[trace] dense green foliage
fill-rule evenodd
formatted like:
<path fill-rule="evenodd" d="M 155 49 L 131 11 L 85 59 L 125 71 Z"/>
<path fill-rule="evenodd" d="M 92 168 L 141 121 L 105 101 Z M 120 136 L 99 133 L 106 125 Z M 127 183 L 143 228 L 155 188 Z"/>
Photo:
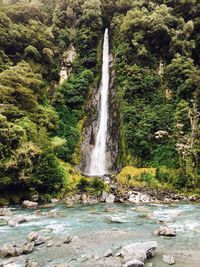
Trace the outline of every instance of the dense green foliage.
<path fill-rule="evenodd" d="M 97 73 L 97 47 L 101 37 L 100 33 L 102 25 L 100 3 L 96 7 L 96 0 L 92 5 L 91 1 L 76 1 L 44 1 L 26 1 L 5 1 L 0 10 L 0 119 L 0 182 L 1 192 L 15 192 L 24 190 L 24 195 L 28 192 L 32 194 L 38 193 L 42 195 L 58 193 L 67 181 L 67 172 L 63 166 L 61 159 L 72 161 L 74 150 L 80 139 L 80 131 L 78 124 L 83 115 L 83 107 L 91 85 L 94 79 L 94 73 Z M 59 77 L 63 54 L 72 44 L 77 48 L 77 58 L 73 67 L 73 75 L 58 87 Z M 94 8 L 98 9 L 96 13 L 90 12 Z"/>
<path fill-rule="evenodd" d="M 200 5 L 198 0 L 183 0 L 179 1 L 157 0 L 44 0 L 31 1 L 6 0 L 0 2 L 0 191 L 14 192 L 23 190 L 31 193 L 50 194 L 57 193 L 67 182 L 67 171 L 62 161 L 74 162 L 74 153 L 81 139 L 81 129 L 80 125 L 84 118 L 84 110 L 91 88 L 99 79 L 101 61 L 99 55 L 104 28 L 109 26 L 111 49 L 114 55 L 114 64 L 113 68 L 116 73 L 115 83 L 121 116 L 121 165 L 131 164 L 140 167 L 157 167 L 157 176 L 160 181 L 171 183 L 178 188 L 200 186 L 199 176 L 200 140 L 199 124 L 200 78 Z M 59 86 L 59 73 L 62 66 L 66 67 L 62 55 L 74 46 L 77 55 L 71 66 L 71 75 Z"/>
<path fill-rule="evenodd" d="M 152 166 L 160 168 L 160 175 L 162 175 L 162 166 L 181 170 L 177 176 L 175 186 L 197 186 L 200 168 L 198 168 L 199 156 L 199 99 L 200 94 L 199 79 L 199 33 L 199 1 L 179 1 L 176 5 L 174 1 L 126 1 L 130 4 L 127 8 L 125 13 L 116 13 L 112 20 L 112 31 L 113 47 L 115 54 L 115 67 L 117 74 L 117 82 L 118 94 L 121 101 L 121 121 L 122 137 L 124 141 L 126 154 L 125 163 L 133 163 L 139 166 Z"/>

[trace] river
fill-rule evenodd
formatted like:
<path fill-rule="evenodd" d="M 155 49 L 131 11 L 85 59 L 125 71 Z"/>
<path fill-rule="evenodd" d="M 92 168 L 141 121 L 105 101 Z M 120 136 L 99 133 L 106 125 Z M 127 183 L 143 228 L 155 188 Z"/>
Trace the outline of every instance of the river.
<path fill-rule="evenodd" d="M 41 266 L 55 266 L 56 263 L 63 262 L 68 262 L 70 266 L 93 266 L 90 259 L 85 261 L 84 257 L 93 258 L 96 262 L 95 266 L 109 266 L 109 265 L 101 265 L 100 263 L 106 250 L 110 248 L 116 253 L 121 246 L 138 241 L 148 241 L 153 240 L 158 242 L 158 248 L 155 253 L 155 257 L 149 260 L 157 267 L 161 267 L 168 266 L 162 260 L 162 255 L 167 254 L 174 255 L 177 267 L 199 267 L 200 253 L 200 204 L 176 203 L 171 205 L 157 204 L 142 205 L 130 204 L 103 204 L 84 206 L 76 206 L 68 209 L 64 204 L 46 208 L 42 208 L 38 211 L 13 207 L 11 209 L 13 213 L 12 218 L 20 215 L 24 216 L 28 221 L 15 227 L 11 227 L 7 223 L 10 217 L 0 217 L 0 246 L 7 242 L 23 243 L 27 235 L 32 231 L 37 231 L 50 238 L 54 242 L 51 247 L 42 246 L 34 249 L 27 257 L 34 257 Z M 169 237 L 154 236 L 152 233 L 160 227 L 159 220 L 167 221 L 166 225 L 175 228 L 177 232 L 177 236 L 169 238 Z M 62 245 L 62 239 L 69 234 L 74 237 L 74 241 L 67 245 Z M 110 223 L 110 216 L 120 218 L 123 223 Z"/>

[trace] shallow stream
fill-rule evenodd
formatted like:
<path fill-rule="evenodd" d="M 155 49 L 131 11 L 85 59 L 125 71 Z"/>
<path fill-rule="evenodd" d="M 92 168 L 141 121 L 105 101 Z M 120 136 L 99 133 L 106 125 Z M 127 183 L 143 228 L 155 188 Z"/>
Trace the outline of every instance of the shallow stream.
<path fill-rule="evenodd" d="M 89 206 L 77 206 L 72 208 L 68 208 L 64 205 L 57 205 L 53 207 L 42 208 L 38 211 L 34 210 L 23 209 L 15 207 L 11 208 L 14 216 L 23 215 L 28 221 L 15 227 L 8 226 L 7 222 L 11 217 L 0 217 L 0 246 L 7 242 L 23 243 L 26 239 L 27 235 L 32 231 L 38 231 L 51 238 L 54 246 L 50 247 L 45 246 L 34 250 L 29 256 L 35 258 L 41 266 L 53 266 L 58 262 L 68 262 L 72 266 L 92 266 L 86 261 L 80 260 L 86 255 L 95 255 L 102 258 L 107 249 L 111 248 L 115 252 L 119 251 L 120 246 L 139 241 L 147 241 L 154 240 L 158 242 L 158 248 L 153 259 L 149 260 L 154 263 L 154 267 L 161 267 L 168 266 L 162 260 L 162 255 L 167 254 L 175 256 L 177 267 L 200 267 L 200 204 L 192 204 L 176 203 L 171 205 L 157 204 L 142 205 L 130 204 L 101 204 Z M 177 233 L 177 237 L 158 237 L 152 233 L 160 227 L 159 220 L 164 221 L 167 226 L 176 228 Z M 75 237 L 75 246 L 61 246 L 59 242 L 63 238 L 69 234 Z M 121 219 L 122 223 L 110 223 L 110 217 Z"/>

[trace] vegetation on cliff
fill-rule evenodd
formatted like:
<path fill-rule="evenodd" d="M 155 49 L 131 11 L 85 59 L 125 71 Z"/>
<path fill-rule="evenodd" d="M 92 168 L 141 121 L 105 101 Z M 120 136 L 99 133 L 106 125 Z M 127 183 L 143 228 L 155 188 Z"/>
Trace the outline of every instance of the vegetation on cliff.
<path fill-rule="evenodd" d="M 200 150 L 199 110 L 200 90 L 200 1 L 192 0 L 170 1 L 166 0 L 153 1 L 141 0 L 39 0 L 35 1 L 0 0 L 0 186 L 1 192 L 22 192 L 45 195 L 57 193 L 67 184 L 72 186 L 71 172 L 64 162 L 74 164 L 74 154 L 81 137 L 80 121 L 84 118 L 84 108 L 93 84 L 98 80 L 100 65 L 98 54 L 98 48 L 101 43 L 104 28 L 109 26 L 111 48 L 114 55 L 114 69 L 116 73 L 115 85 L 120 109 L 121 155 L 121 166 L 130 165 L 136 167 L 148 167 L 156 169 L 156 175 L 152 174 L 145 175 L 140 173 L 139 177 L 155 185 L 154 178 L 159 182 L 168 183 L 177 188 L 187 187 L 192 189 L 200 186 L 200 170 L 199 166 Z M 62 54 L 73 45 L 77 55 L 72 67 L 72 74 L 59 86 L 59 73 L 63 63 Z M 136 171 L 131 169 L 132 177 Z M 124 180 L 122 171 L 120 179 Z"/>

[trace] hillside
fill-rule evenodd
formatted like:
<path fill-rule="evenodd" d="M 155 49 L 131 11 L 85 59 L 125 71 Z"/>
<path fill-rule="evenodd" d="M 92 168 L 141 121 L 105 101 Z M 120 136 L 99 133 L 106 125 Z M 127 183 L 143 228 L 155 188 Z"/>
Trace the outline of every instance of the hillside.
<path fill-rule="evenodd" d="M 130 186 L 138 185 L 139 180 L 144 186 L 167 187 L 174 190 L 181 190 L 199 194 L 200 190 L 200 130 L 199 126 L 200 114 L 200 4 L 198 0 L 183 0 L 179 1 L 161 0 L 156 1 L 140 0 L 18 0 L 0 0 L 0 192 L 0 204 L 4 204 L 8 198 L 12 204 L 38 194 L 42 202 L 55 197 L 89 187 L 89 191 L 105 188 L 98 179 L 93 182 L 82 175 L 81 162 L 85 149 L 81 150 L 87 128 L 95 121 L 96 115 L 92 102 L 95 90 L 100 85 L 101 73 L 102 40 L 105 28 L 109 28 L 110 51 L 112 55 L 112 93 L 110 97 L 110 106 L 112 110 L 112 125 L 109 135 L 114 138 L 109 147 L 114 158 L 111 169 L 118 174 L 118 182 Z M 143 173 L 140 168 L 147 168 Z"/>

